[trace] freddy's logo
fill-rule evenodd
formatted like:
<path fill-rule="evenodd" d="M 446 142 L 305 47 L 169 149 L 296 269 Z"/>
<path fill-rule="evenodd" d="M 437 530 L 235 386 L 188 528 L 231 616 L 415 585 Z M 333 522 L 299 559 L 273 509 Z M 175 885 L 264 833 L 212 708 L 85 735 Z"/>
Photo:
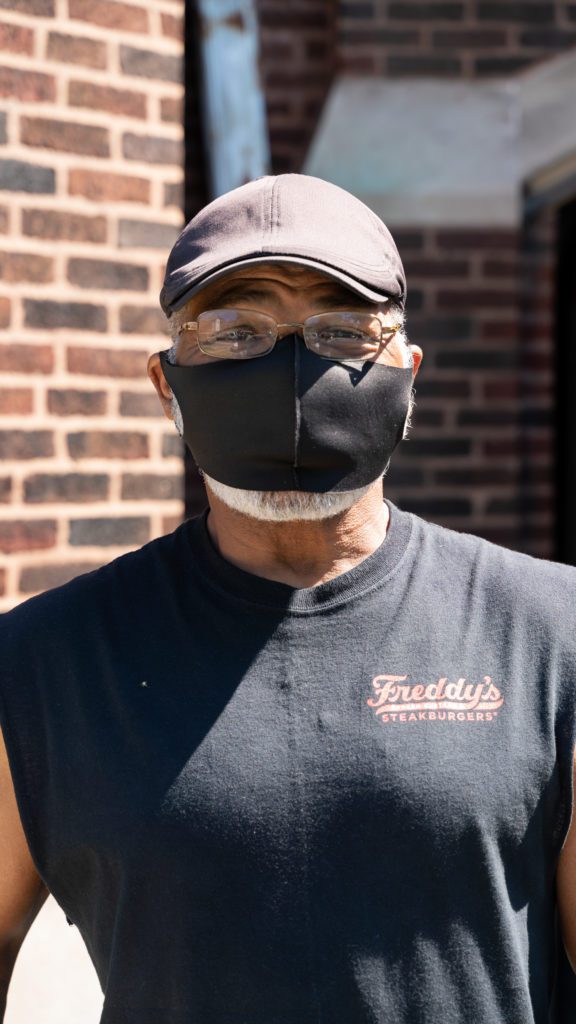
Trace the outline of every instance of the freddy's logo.
<path fill-rule="evenodd" d="M 430 720 L 465 721 L 490 721 L 496 718 L 504 700 L 499 689 L 494 685 L 490 676 L 484 676 L 481 683 L 468 683 L 463 676 L 455 682 L 449 682 L 447 677 L 442 677 L 435 683 L 425 684 L 406 684 L 407 675 L 380 674 L 371 681 L 375 694 L 366 701 L 383 723 Z"/>

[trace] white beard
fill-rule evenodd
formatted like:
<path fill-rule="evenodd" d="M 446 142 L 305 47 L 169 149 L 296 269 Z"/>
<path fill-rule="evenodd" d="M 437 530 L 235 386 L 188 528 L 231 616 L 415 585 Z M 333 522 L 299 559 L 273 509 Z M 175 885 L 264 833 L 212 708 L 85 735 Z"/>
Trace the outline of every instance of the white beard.
<path fill-rule="evenodd" d="M 231 487 L 218 481 L 201 471 L 208 488 L 229 508 L 256 519 L 271 522 L 282 522 L 302 520 L 321 520 L 330 518 L 348 509 L 373 487 L 372 483 L 352 491 L 322 493 L 298 491 L 258 491 Z"/>

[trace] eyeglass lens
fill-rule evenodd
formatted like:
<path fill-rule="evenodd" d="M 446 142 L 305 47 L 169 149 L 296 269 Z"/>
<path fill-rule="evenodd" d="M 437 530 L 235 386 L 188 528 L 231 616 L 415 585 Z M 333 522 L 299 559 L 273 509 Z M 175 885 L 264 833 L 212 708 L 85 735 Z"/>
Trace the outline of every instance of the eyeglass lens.
<path fill-rule="evenodd" d="M 273 318 L 265 314 L 249 310 L 226 309 L 205 311 L 198 316 L 197 342 L 201 351 L 212 358 L 229 359 L 250 359 L 269 353 L 274 346 L 277 335 L 277 324 Z M 324 358 L 335 359 L 370 360 L 376 358 L 387 342 L 382 338 L 383 330 L 381 322 L 375 315 L 368 313 L 343 311 L 318 314 L 307 318 L 303 326 L 304 341 L 309 349 Z"/>

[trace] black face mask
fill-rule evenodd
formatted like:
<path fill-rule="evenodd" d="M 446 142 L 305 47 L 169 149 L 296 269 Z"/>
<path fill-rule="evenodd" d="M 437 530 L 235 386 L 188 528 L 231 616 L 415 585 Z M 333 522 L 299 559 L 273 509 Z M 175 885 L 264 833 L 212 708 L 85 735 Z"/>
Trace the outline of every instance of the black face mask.
<path fill-rule="evenodd" d="M 402 438 L 409 407 L 413 370 L 376 363 L 330 362 L 309 351 L 299 337 L 293 335 L 280 340 L 269 355 L 249 360 L 225 360 L 189 367 L 169 364 L 165 353 L 160 354 L 163 372 L 180 406 L 184 427 L 183 436 L 199 467 L 216 480 L 233 487 L 254 490 L 348 491 L 367 485 L 383 475 L 393 451 Z"/>

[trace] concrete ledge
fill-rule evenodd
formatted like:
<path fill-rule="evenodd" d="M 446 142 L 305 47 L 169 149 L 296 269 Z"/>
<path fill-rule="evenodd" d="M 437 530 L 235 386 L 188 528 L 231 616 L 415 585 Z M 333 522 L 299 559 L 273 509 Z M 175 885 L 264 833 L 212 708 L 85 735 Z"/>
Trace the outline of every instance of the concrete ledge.
<path fill-rule="evenodd" d="M 304 172 L 332 181 L 359 196 L 390 225 L 516 226 L 522 215 L 525 191 L 536 196 L 548 182 L 563 180 L 565 165 L 574 174 L 576 149 L 576 51 L 505 79 L 482 81 L 394 80 L 340 76 L 334 83 L 304 167 Z"/>

